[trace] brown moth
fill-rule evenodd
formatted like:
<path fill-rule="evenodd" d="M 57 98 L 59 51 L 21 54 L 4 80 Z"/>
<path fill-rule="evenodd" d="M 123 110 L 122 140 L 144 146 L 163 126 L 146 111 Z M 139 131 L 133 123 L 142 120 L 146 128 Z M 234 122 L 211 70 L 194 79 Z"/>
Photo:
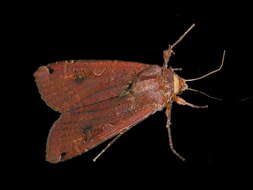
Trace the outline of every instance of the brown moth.
<path fill-rule="evenodd" d="M 136 62 L 112 60 L 89 60 L 63 61 L 39 67 L 34 74 L 36 83 L 42 98 L 51 108 L 61 113 L 60 117 L 53 125 L 49 133 L 46 150 L 46 160 L 52 163 L 56 163 L 70 159 L 87 151 L 95 147 L 108 139 L 115 137 L 97 156 L 94 161 L 123 134 L 132 127 L 154 113 L 162 110 L 166 108 L 167 123 L 166 125 L 168 132 L 170 148 L 174 154 L 178 156 L 181 160 L 186 160 L 173 148 L 170 126 L 171 114 L 171 110 L 173 102 L 182 105 L 186 105 L 195 108 L 205 108 L 208 106 L 200 106 L 194 105 L 186 101 L 179 96 L 183 91 L 188 90 L 196 91 L 206 95 L 205 93 L 189 88 L 186 82 L 198 80 L 217 72 L 221 69 L 224 61 L 225 51 L 219 68 L 203 76 L 193 79 L 184 79 L 175 73 L 176 69 L 167 66 L 174 48 L 194 26 L 194 23 L 176 42 L 163 52 L 164 62 L 163 66 L 151 65 Z"/>

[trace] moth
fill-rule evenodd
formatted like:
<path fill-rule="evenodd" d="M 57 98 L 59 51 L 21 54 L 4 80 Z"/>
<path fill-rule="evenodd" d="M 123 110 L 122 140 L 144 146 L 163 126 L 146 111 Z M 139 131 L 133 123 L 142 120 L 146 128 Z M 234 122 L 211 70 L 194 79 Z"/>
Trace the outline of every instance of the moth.
<path fill-rule="evenodd" d="M 168 67 L 168 63 L 172 55 L 174 54 L 173 49 L 195 25 L 193 24 L 173 45 L 169 45 L 167 49 L 163 51 L 164 62 L 162 67 L 157 65 L 152 65 L 136 62 L 113 60 L 82 60 L 62 61 L 39 67 L 34 74 L 35 80 L 41 97 L 46 103 L 52 109 L 61 113 L 60 117 L 53 125 L 48 136 L 46 148 L 46 160 L 52 163 L 56 163 L 67 160 L 86 152 L 109 139 L 114 138 L 94 159 L 94 161 L 107 149 L 123 134 L 131 128 L 152 114 L 165 108 L 167 119 L 166 127 L 168 131 L 169 142 L 169 146 L 173 153 L 182 160 L 186 160 L 173 148 L 170 125 L 171 123 L 171 110 L 173 102 L 195 108 L 205 108 L 208 106 L 197 106 L 186 101 L 179 96 L 184 90 L 190 90 L 205 93 L 189 88 L 186 82 L 198 80 L 219 71 L 222 67 L 225 55 L 225 51 L 219 68 L 200 77 L 192 79 L 185 79 L 177 75 L 174 68 Z"/>

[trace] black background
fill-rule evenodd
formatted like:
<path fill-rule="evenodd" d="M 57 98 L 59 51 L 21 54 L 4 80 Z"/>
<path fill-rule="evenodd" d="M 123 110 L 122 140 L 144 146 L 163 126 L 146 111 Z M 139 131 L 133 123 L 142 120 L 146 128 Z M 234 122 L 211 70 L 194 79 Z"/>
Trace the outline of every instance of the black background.
<path fill-rule="evenodd" d="M 48 4 L 29 4 L 17 14 L 9 24 L 13 28 L 10 33 L 15 44 L 9 48 L 18 52 L 11 56 L 20 60 L 14 63 L 17 67 L 16 71 L 22 71 L 22 78 L 27 81 L 18 87 L 21 91 L 19 100 L 22 104 L 18 112 L 22 119 L 17 128 L 16 134 L 21 137 L 18 143 L 14 145 L 16 153 L 15 159 L 19 166 L 23 166 L 21 172 L 28 172 L 36 179 L 41 179 L 40 175 L 44 176 L 44 182 L 57 179 L 63 184 L 70 178 L 84 179 L 75 183 L 84 185 L 92 180 L 95 186 L 107 182 L 100 182 L 100 179 L 109 179 L 117 176 L 124 185 L 128 180 L 139 179 L 145 176 L 166 178 L 165 183 L 170 177 L 181 178 L 181 174 L 191 176 L 191 172 L 185 174 L 182 170 L 198 171 L 205 178 L 212 170 L 239 167 L 250 164 L 250 149 L 251 107 L 253 100 L 251 90 L 252 86 L 251 55 L 252 30 L 250 26 L 250 13 L 245 6 L 230 5 L 223 7 L 219 4 L 204 4 L 177 6 L 162 4 L 156 6 L 152 4 L 130 5 L 119 3 L 112 6 L 97 3 L 97 5 L 61 4 L 54 5 Z M 174 104 L 172 112 L 172 129 L 175 148 L 188 160 L 184 163 L 171 153 L 168 146 L 167 132 L 165 127 L 166 119 L 164 111 L 156 113 L 134 127 L 120 138 L 115 144 L 93 164 L 92 159 L 105 147 L 106 143 L 82 155 L 65 162 L 57 164 L 50 164 L 45 161 L 45 152 L 47 136 L 50 128 L 59 115 L 48 107 L 40 97 L 32 75 L 38 67 L 56 61 L 78 59 L 113 59 L 144 62 L 144 63 L 162 65 L 162 52 L 168 44 L 174 42 L 193 22 L 197 25 L 174 50 L 176 54 L 169 63 L 174 68 L 180 67 L 184 70 L 177 73 L 184 78 L 194 78 L 217 68 L 221 61 L 223 50 L 226 50 L 225 64 L 222 70 L 218 73 L 205 79 L 190 83 L 190 87 L 198 89 L 224 100 L 220 102 L 213 100 L 192 92 L 185 92 L 182 96 L 185 100 L 198 105 L 209 105 L 209 109 L 194 109 Z"/>

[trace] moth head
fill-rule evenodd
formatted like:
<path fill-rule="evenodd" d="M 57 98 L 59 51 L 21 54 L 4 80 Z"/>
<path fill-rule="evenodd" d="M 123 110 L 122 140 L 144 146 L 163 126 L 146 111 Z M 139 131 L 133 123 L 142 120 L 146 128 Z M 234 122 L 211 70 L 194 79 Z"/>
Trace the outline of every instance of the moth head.
<path fill-rule="evenodd" d="M 174 93 L 175 95 L 178 94 L 182 93 L 184 90 L 188 89 L 188 85 L 187 85 L 185 80 L 177 75 L 176 73 L 173 73 L 173 77 Z"/>

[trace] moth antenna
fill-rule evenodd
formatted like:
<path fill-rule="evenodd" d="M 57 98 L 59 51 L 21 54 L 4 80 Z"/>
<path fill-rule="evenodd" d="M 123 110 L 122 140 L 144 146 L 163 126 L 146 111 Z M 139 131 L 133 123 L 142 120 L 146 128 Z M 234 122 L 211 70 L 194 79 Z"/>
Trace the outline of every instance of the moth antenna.
<path fill-rule="evenodd" d="M 174 42 L 174 44 L 169 47 L 172 49 L 181 41 L 182 41 L 182 40 L 190 31 L 190 29 L 191 31 L 194 26 L 195 28 L 195 24 L 193 24 L 189 27 L 191 28 L 187 28 L 189 29 L 185 31 L 183 35 L 182 34 L 176 42 Z"/>
<path fill-rule="evenodd" d="M 224 62 L 225 55 L 226 51 L 224 49 L 223 54 L 223 55 L 220 67 L 219 68 L 208 73 L 199 77 L 191 79 L 185 79 L 183 80 L 187 82 L 199 80 L 207 77 L 208 76 L 213 74 L 221 70 L 223 66 Z"/>
<path fill-rule="evenodd" d="M 169 49 L 164 50 L 163 53 L 164 63 L 163 67 L 166 68 L 168 67 L 168 63 L 172 54 L 174 54 L 173 49 L 178 43 L 182 41 L 182 40 L 190 31 L 195 25 L 196 24 L 192 24 L 183 34 L 183 35 L 180 36 L 176 42 L 175 41 L 173 45 L 169 45 L 168 48 Z"/>
<path fill-rule="evenodd" d="M 185 89 L 187 90 L 199 93 L 213 99 L 220 101 L 222 101 L 222 99 L 215 97 L 212 96 L 202 91 L 190 88 Z"/>

